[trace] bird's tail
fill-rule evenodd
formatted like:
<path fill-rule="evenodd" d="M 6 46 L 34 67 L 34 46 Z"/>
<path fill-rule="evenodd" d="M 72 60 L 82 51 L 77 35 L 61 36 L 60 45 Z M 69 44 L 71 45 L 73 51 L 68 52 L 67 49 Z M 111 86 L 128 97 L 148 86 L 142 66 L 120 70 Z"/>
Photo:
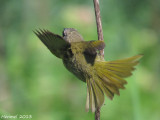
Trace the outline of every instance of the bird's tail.
<path fill-rule="evenodd" d="M 87 98 L 86 105 L 86 109 L 88 112 L 90 108 L 93 113 L 97 108 L 101 108 L 104 102 L 104 94 L 111 99 L 114 97 L 114 93 L 115 94 L 119 95 L 119 88 L 124 89 L 124 86 L 127 82 L 123 79 L 132 75 L 131 71 L 132 72 L 135 68 L 133 67 L 138 64 L 139 60 L 142 56 L 143 55 L 138 55 L 126 59 L 111 61 L 101 61 L 95 62 L 95 73 L 94 77 L 92 77 L 86 80 L 87 84 Z"/>

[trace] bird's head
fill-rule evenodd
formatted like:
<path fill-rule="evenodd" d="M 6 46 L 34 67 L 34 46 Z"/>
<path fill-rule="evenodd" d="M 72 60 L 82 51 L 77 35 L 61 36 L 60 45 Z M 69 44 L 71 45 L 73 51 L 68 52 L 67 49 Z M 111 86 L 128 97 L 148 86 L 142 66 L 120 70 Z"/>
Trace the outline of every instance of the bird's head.
<path fill-rule="evenodd" d="M 84 41 L 83 37 L 81 35 L 76 29 L 72 28 L 64 28 L 63 34 L 63 38 L 70 43 L 71 42 L 77 42 Z"/>

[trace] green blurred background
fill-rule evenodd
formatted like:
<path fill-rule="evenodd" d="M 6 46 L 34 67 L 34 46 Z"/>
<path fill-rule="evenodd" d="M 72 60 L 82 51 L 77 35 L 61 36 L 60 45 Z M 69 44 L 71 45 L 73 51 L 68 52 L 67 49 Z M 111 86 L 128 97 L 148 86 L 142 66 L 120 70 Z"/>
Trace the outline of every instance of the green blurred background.
<path fill-rule="evenodd" d="M 87 40 L 96 40 L 97 38 L 93 4 L 93 0 L 0 0 L 0 117 L 3 115 L 32 115 L 33 120 L 94 120 L 94 114 L 85 112 L 86 90 L 86 85 L 66 70 L 63 65 L 61 60 L 52 55 L 36 36 L 34 35 L 32 31 L 39 28 L 44 28 L 61 35 L 64 28 L 76 28 L 83 36 Z M 121 95 L 114 97 L 113 102 L 106 98 L 105 103 L 101 110 L 101 120 L 160 120 L 160 5 L 160 0 L 100 0 L 101 13 L 104 35 L 104 39 L 106 44 L 105 53 L 105 60 L 112 60 L 129 57 L 138 54 L 144 54 L 144 56 L 133 75 L 133 76 L 127 79 L 128 83 L 126 86 L 126 90 L 121 90 Z"/>

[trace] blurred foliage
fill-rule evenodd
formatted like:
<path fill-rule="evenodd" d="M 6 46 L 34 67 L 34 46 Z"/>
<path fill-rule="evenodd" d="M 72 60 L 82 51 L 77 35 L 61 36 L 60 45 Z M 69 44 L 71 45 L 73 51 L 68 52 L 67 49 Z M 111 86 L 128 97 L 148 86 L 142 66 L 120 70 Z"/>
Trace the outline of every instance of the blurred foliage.
<path fill-rule="evenodd" d="M 86 114 L 85 110 L 86 90 L 86 85 L 66 70 L 63 65 L 61 60 L 52 55 L 47 49 L 33 33 L 32 30 L 40 28 L 44 28 L 58 34 L 62 33 L 63 28 L 75 28 L 83 35 L 86 40 L 96 40 L 97 38 L 96 28 L 92 0 L 0 0 L 0 82 L 0 117 L 3 115 L 32 115 L 32 120 L 93 120 L 95 115 L 90 112 Z M 104 33 L 104 38 L 106 43 L 105 54 L 105 60 L 111 60 L 118 59 L 132 56 L 138 54 L 144 54 L 144 56 L 137 68 L 132 77 L 128 78 L 128 85 L 126 85 L 126 90 L 121 90 L 121 96 L 116 96 L 112 102 L 107 97 L 105 104 L 102 108 L 101 113 L 101 120 L 159 120 L 160 116 L 160 93 L 159 95 L 160 87 L 160 53 L 160 0 L 122 0 L 100 0 L 101 14 Z"/>

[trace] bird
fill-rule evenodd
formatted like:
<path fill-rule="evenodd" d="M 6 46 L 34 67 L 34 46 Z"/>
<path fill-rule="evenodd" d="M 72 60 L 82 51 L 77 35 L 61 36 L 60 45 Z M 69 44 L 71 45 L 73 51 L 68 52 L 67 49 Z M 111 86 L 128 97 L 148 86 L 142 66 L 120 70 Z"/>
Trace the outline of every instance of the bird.
<path fill-rule="evenodd" d="M 123 59 L 110 61 L 105 61 L 104 59 L 99 52 L 99 51 L 104 49 L 105 45 L 104 41 L 97 40 L 85 41 L 82 36 L 76 29 L 72 28 L 65 28 L 62 33 L 62 36 L 51 32 L 48 30 L 43 29 L 35 30 L 34 32 L 36 35 L 44 44 L 50 51 L 50 52 L 58 58 L 62 59 L 64 66 L 79 79 L 87 84 L 87 89 L 86 110 L 87 112 L 91 110 L 93 112 L 94 112 L 98 109 L 99 109 L 104 105 L 105 99 L 105 94 L 109 99 L 113 100 L 114 94 L 120 95 L 119 89 L 125 89 L 124 85 L 128 82 L 124 79 L 132 75 L 132 71 L 135 70 L 135 67 L 139 62 L 143 55 L 140 54 L 135 56 Z"/>

